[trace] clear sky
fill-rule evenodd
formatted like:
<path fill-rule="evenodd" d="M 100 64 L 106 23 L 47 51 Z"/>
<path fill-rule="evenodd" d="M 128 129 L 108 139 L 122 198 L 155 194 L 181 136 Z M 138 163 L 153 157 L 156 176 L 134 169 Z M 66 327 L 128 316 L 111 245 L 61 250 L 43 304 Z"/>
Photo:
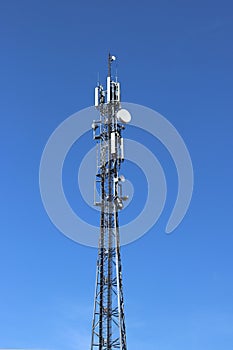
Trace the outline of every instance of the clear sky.
<path fill-rule="evenodd" d="M 151 140 L 147 138 L 147 145 L 159 157 L 168 181 L 168 196 L 164 212 L 156 225 L 142 238 L 122 249 L 124 288 L 128 349 L 163 350 L 231 350 L 233 346 L 233 232 L 232 228 L 233 190 L 232 182 L 233 174 L 232 156 L 233 138 L 232 102 L 233 54 L 233 6 L 231 1 L 202 0 L 118 1 L 73 1 L 1 0 L 0 5 L 0 50 L 1 179 L 0 310 L 0 348 L 23 348 L 81 350 L 88 349 L 90 344 L 97 250 L 80 245 L 66 238 L 53 226 L 42 205 L 38 183 L 39 163 L 44 146 L 54 129 L 70 115 L 93 104 L 93 93 L 99 71 L 103 79 L 106 73 L 106 59 L 109 48 L 118 58 L 118 72 L 121 83 L 123 100 L 147 106 L 164 115 L 177 129 L 185 141 L 193 162 L 195 181 L 193 197 L 189 211 L 179 227 L 169 236 L 163 232 L 173 205 L 177 188 L 176 174 L 170 158 Z M 69 168 L 73 180 L 76 169 Z"/>

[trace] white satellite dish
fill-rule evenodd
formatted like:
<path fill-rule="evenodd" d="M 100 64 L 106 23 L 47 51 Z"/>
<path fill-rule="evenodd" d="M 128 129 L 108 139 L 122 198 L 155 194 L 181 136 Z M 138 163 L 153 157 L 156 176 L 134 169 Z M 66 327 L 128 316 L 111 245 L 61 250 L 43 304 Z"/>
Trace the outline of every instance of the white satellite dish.
<path fill-rule="evenodd" d="M 129 123 L 131 120 L 131 114 L 125 109 L 120 109 L 117 113 L 117 117 L 120 122 L 125 123 Z"/>

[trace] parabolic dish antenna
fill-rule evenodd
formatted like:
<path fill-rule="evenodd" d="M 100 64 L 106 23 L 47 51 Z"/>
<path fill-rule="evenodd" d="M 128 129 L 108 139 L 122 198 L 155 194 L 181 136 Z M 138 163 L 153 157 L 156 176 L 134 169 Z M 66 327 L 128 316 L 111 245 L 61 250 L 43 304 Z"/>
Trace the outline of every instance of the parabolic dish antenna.
<path fill-rule="evenodd" d="M 117 117 L 120 122 L 125 123 L 129 123 L 131 120 L 131 114 L 125 109 L 120 109 L 117 113 Z"/>

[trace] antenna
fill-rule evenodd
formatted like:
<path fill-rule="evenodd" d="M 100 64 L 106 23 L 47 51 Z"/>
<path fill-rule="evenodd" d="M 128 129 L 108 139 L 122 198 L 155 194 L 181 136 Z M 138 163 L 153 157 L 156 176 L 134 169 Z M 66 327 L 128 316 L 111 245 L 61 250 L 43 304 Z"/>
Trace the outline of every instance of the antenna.
<path fill-rule="evenodd" d="M 116 82 L 118 82 L 118 63 L 116 60 L 116 66 L 115 73 L 116 71 L 115 76 Z"/>

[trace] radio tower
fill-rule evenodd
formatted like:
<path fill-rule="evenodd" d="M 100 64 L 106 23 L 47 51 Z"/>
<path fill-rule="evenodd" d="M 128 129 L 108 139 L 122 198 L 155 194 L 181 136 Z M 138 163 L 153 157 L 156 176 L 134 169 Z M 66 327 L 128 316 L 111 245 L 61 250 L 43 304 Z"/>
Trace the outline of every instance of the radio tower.
<path fill-rule="evenodd" d="M 99 84 L 95 89 L 95 107 L 99 110 L 100 114 L 99 120 L 93 122 L 92 126 L 94 139 L 97 143 L 97 170 L 95 184 L 94 204 L 100 207 L 100 233 L 96 277 L 96 283 L 92 329 L 91 350 L 113 350 L 115 349 L 126 350 L 126 337 L 123 294 L 122 287 L 122 272 L 120 252 L 120 243 L 118 213 L 123 207 L 123 201 L 127 199 L 127 196 L 122 196 L 122 184 L 125 180 L 124 176 L 119 175 L 121 165 L 124 160 L 124 150 L 122 132 L 125 128 L 125 124 L 131 121 L 131 117 L 128 111 L 121 108 L 120 99 L 120 85 L 116 77 L 113 81 L 111 74 L 111 70 L 112 62 L 116 60 L 116 57 L 109 54 L 108 63 L 107 90 L 104 90 L 103 86 Z"/>

